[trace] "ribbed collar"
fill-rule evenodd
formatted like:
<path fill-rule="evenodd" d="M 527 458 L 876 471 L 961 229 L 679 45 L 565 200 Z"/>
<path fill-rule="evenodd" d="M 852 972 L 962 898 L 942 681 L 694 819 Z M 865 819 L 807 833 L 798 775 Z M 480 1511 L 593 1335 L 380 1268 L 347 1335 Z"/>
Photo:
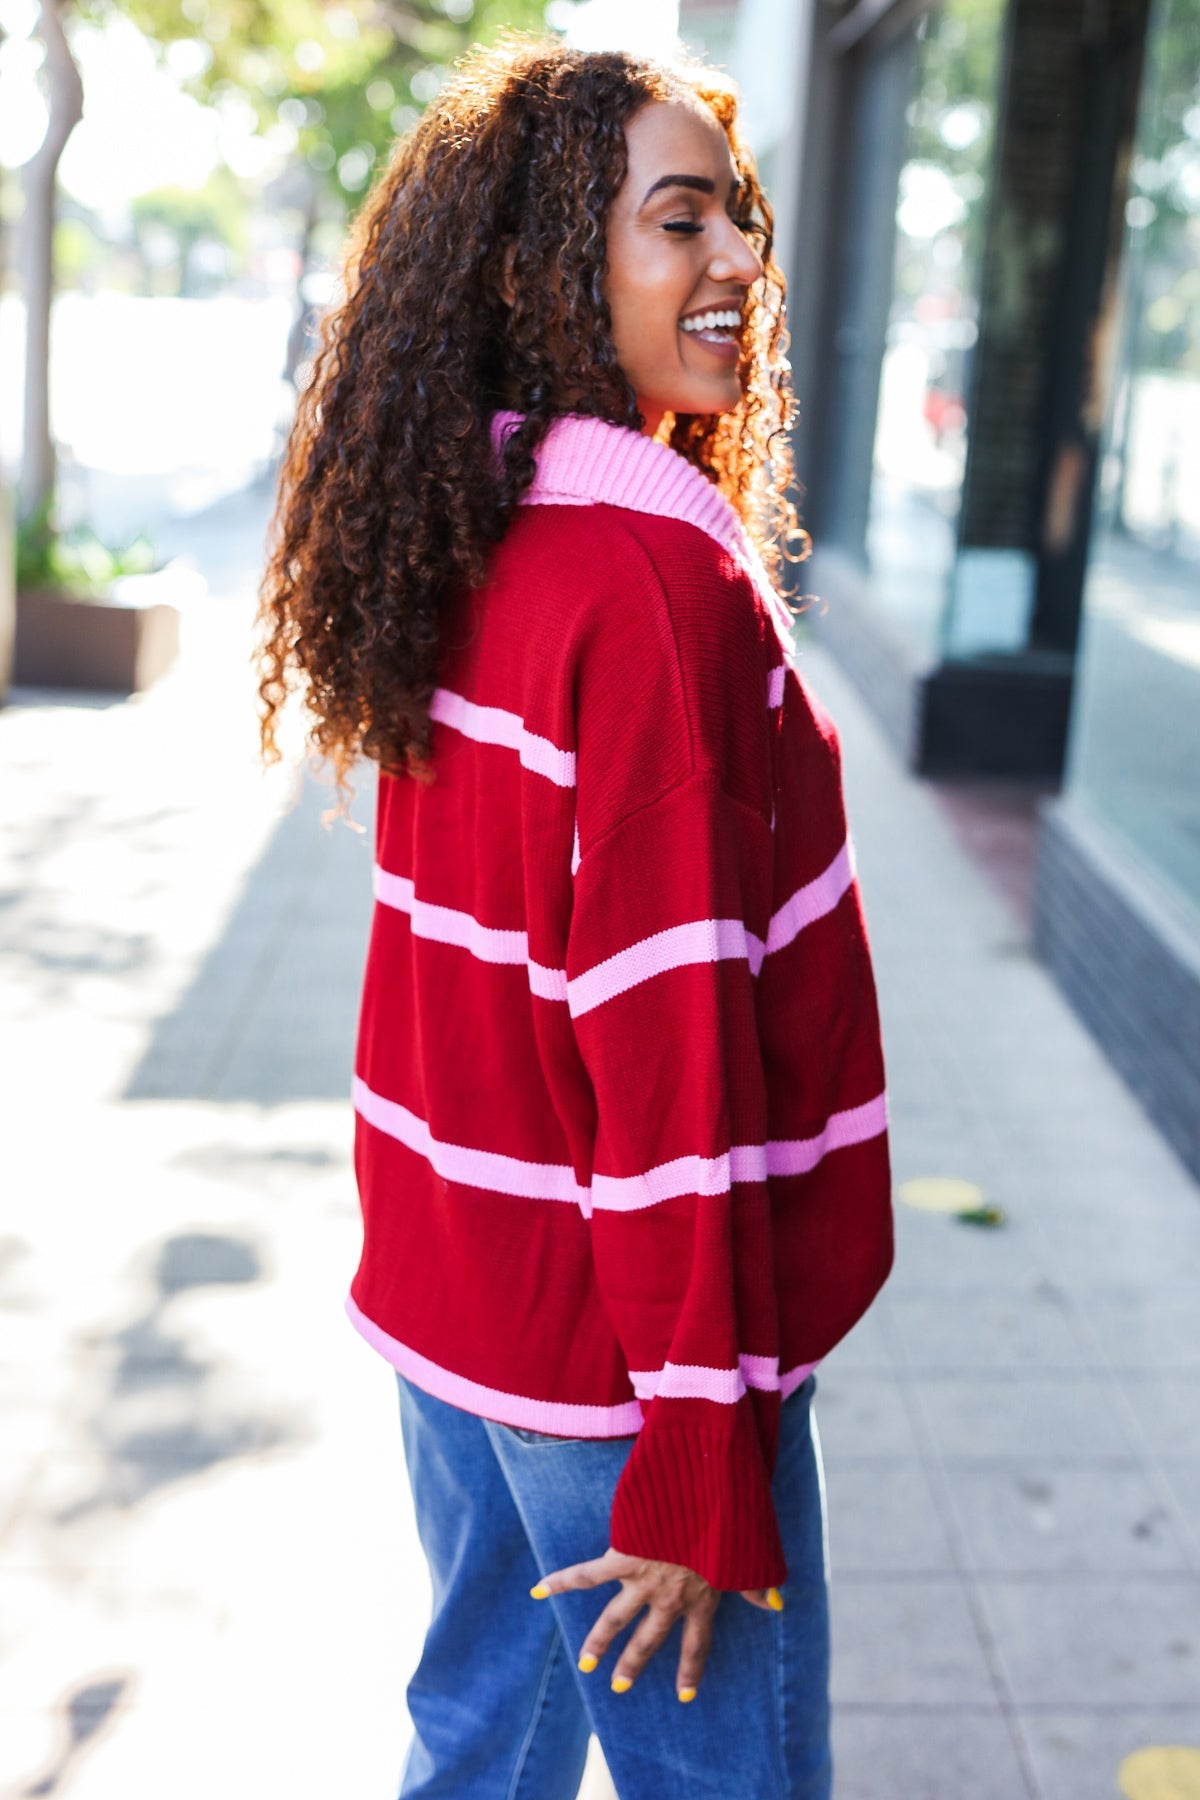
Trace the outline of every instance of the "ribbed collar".
<path fill-rule="evenodd" d="M 675 449 L 633 429 L 590 416 L 569 414 L 553 420 L 536 452 L 537 468 L 533 482 L 522 496 L 521 504 L 606 504 L 656 516 L 669 516 L 699 528 L 731 555 L 754 581 L 786 646 L 792 617 L 772 585 L 756 549 L 732 504 L 715 484 Z M 493 441 L 499 446 L 524 417 L 519 412 L 502 410 L 492 416 Z"/>

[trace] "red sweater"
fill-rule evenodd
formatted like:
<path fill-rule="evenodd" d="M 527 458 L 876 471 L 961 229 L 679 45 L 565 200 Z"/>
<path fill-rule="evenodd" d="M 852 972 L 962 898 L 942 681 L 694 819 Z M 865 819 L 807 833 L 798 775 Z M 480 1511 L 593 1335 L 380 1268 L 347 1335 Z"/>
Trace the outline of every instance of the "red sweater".
<path fill-rule="evenodd" d="M 673 450 L 627 429 L 576 416 L 555 422 L 539 453 L 537 477 L 477 591 L 462 598 L 432 706 L 434 784 L 380 775 L 374 913 L 362 998 L 353 1095 L 364 1245 L 347 1308 L 365 1338 L 418 1387 L 485 1418 L 572 1438 L 637 1435 L 614 1498 L 610 1541 L 619 1551 L 688 1565 L 720 1589 L 768 1586 L 787 1575 L 770 1492 L 780 1403 L 864 1313 L 892 1267 L 893 1240 L 883 1063 L 874 984 L 843 806 L 837 733 L 782 650 L 782 609 L 731 506 L 707 478 Z"/>

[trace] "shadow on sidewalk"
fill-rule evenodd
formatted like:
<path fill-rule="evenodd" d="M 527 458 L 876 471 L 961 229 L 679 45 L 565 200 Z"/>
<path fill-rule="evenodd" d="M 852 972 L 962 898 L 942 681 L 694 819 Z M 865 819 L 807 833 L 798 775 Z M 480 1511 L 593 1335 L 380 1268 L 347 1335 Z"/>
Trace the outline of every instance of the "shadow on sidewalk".
<path fill-rule="evenodd" d="M 371 911 L 373 769 L 356 771 L 353 818 L 368 829 L 356 834 L 341 820 L 326 830 L 320 816 L 333 805 L 332 787 L 306 774 L 299 802 L 282 818 L 246 882 L 226 926 L 177 1007 L 160 1020 L 123 1093 L 125 1099 L 161 1098 L 255 1102 L 265 1105 L 304 1100 L 346 1099 L 350 1088 L 359 991 Z"/>
<path fill-rule="evenodd" d="M 162 1488 L 202 1475 L 220 1464 L 292 1440 L 296 1424 L 246 1391 L 243 1372 L 220 1357 L 194 1355 L 170 1311 L 175 1297 L 203 1288 L 256 1287 L 266 1274 L 258 1247 L 246 1237 L 220 1233 L 182 1232 L 169 1236 L 136 1260 L 143 1265 L 144 1300 L 119 1328 L 92 1333 L 87 1340 L 86 1399 L 82 1428 L 83 1459 L 60 1489 L 51 1517 L 56 1528 L 67 1528 L 95 1513 L 132 1508 Z"/>

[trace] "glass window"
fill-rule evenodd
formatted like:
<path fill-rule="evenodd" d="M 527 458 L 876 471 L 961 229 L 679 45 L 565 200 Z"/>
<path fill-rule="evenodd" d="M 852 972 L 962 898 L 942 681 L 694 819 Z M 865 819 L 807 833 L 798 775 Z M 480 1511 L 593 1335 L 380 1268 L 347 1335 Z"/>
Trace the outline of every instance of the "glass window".
<path fill-rule="evenodd" d="M 1098 335 L 1096 354 L 1112 357 L 1111 409 L 1103 440 L 1068 774 L 1071 787 L 1129 842 L 1177 896 L 1200 911 L 1200 0 L 1162 0 L 1152 11 L 1126 211 L 1126 234 L 1119 301 Z"/>
<path fill-rule="evenodd" d="M 865 549 L 874 599 L 926 650 L 933 654 L 940 644 L 948 581 L 953 567 L 960 496 L 965 466 L 971 358 L 977 335 L 978 297 L 997 94 L 1003 48 L 1004 0 L 948 0 L 939 10 L 920 16 L 913 29 L 911 97 L 905 110 L 895 218 L 894 261 L 874 439 Z"/>

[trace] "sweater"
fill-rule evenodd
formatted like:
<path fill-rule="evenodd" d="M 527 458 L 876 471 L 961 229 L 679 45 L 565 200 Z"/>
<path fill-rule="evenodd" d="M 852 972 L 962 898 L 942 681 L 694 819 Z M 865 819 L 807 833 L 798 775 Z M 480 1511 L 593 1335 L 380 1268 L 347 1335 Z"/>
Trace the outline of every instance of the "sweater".
<path fill-rule="evenodd" d="M 893 1266 L 893 1234 L 883 1056 L 871 960 L 846 820 L 836 727 L 785 653 L 787 616 L 730 502 L 702 472 L 667 445 L 598 419 L 558 418 L 537 453 L 537 473 L 477 588 L 455 597 L 432 706 L 432 785 L 381 771 L 376 808 L 373 918 L 365 965 L 354 1068 L 355 1161 L 364 1239 L 346 1310 L 367 1341 L 418 1387 L 482 1418 L 562 1438 L 634 1438 L 612 1502 L 611 1543 L 620 1552 L 687 1565 L 720 1590 L 765 1587 L 787 1578 L 771 1492 L 780 1404 L 862 1316 Z"/>

